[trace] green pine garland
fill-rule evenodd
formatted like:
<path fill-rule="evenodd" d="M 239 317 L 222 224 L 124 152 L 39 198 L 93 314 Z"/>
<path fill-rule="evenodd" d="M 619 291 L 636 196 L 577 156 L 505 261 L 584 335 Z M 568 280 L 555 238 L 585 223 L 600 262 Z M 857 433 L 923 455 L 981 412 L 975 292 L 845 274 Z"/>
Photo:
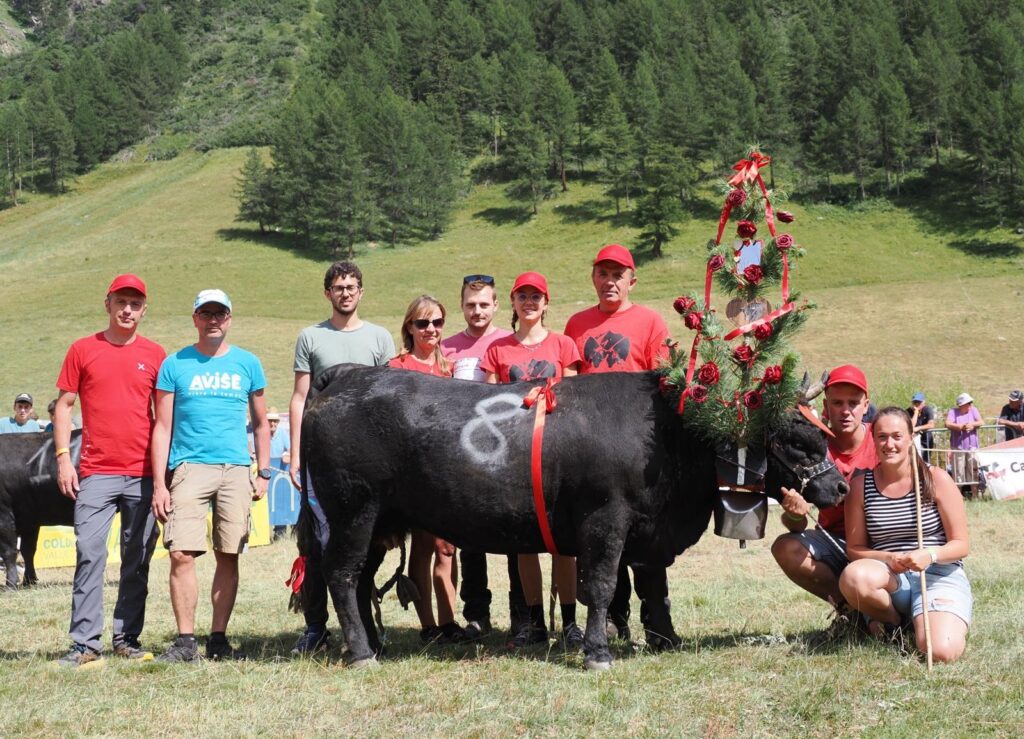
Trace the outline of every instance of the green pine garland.
<path fill-rule="evenodd" d="M 688 328 L 700 335 L 692 379 L 688 384 L 686 377 L 692 349 L 670 346 L 670 360 L 662 369 L 662 392 L 682 410 L 683 421 L 695 434 L 714 445 L 729 444 L 740 447 L 763 440 L 768 429 L 798 400 L 802 379 L 797 376 L 800 357 L 790 344 L 791 337 L 803 324 L 812 305 L 794 294 L 789 297 L 794 309 L 727 342 L 724 338 L 734 327 L 722 324 L 715 308 L 703 303 L 703 298 L 692 294 L 677 298 L 674 305 Z M 791 275 L 797 260 L 806 252 L 778 228 L 778 237 L 764 239 L 759 269 L 738 271 L 731 241 L 719 245 L 714 239 L 708 242 L 708 263 L 714 274 L 714 287 L 729 298 L 738 297 L 749 303 L 764 298 L 769 289 L 781 284 L 784 270 L 783 251 L 787 255 Z M 739 236 L 753 240 L 756 219 L 763 219 L 771 190 L 766 200 L 757 179 L 726 188 L 726 199 L 732 199 L 730 216 L 737 217 Z M 783 212 L 780 221 L 792 222 L 792 216 Z"/>

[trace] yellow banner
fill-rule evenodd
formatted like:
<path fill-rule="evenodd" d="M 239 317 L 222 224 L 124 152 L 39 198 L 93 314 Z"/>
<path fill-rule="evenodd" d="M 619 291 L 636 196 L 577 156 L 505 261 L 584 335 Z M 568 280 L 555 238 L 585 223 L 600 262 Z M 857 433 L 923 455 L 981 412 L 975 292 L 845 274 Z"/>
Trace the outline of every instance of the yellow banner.
<path fill-rule="evenodd" d="M 41 526 L 35 557 L 36 569 L 64 567 L 74 567 L 76 563 L 76 553 L 74 528 L 66 526 Z M 262 500 L 253 503 L 251 511 L 251 525 L 248 546 L 252 547 L 269 545 L 271 541 L 271 533 L 267 500 L 265 496 Z M 120 563 L 119 546 L 120 528 L 119 519 L 116 515 L 107 540 L 108 552 L 108 563 Z M 154 559 L 166 557 L 168 552 L 163 546 L 162 527 L 154 555 Z M 208 514 L 207 522 L 208 536 L 212 528 L 212 514 Z"/>

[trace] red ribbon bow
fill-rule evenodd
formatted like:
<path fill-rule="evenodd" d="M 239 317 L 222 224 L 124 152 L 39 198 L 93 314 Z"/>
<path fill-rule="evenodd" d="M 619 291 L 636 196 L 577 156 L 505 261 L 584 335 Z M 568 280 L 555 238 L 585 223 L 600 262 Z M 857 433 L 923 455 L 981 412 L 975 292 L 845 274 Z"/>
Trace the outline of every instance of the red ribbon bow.
<path fill-rule="evenodd" d="M 748 182 L 753 182 L 758 178 L 759 169 L 768 165 L 771 161 L 771 157 L 756 150 L 751 156 L 751 159 L 743 159 L 736 163 L 732 168 L 738 173 L 729 180 L 728 184 L 734 187 L 738 187 Z"/>
<path fill-rule="evenodd" d="M 289 579 L 285 581 L 285 585 L 290 587 L 293 593 L 297 594 L 300 592 L 305 576 L 305 567 L 306 559 L 303 555 L 296 558 L 293 564 Z"/>

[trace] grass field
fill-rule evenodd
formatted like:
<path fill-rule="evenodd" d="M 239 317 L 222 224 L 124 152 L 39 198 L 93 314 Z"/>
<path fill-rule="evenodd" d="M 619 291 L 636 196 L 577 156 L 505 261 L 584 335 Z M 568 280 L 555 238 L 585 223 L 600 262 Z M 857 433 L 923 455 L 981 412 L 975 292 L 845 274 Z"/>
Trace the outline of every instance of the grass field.
<path fill-rule="evenodd" d="M 579 655 L 565 656 L 559 647 L 510 657 L 503 649 L 504 633 L 491 635 L 479 647 L 421 648 L 414 613 L 402 611 L 392 593 L 384 601 L 384 618 L 389 630 L 389 657 L 374 671 L 345 670 L 336 647 L 324 661 L 291 660 L 287 653 L 301 626 L 300 616 L 286 612 L 284 583 L 295 549 L 289 540 L 244 555 L 241 586 L 231 633 L 253 658 L 248 663 L 134 666 L 108 658 L 102 667 L 75 675 L 51 665 L 65 645 L 72 570 L 43 570 L 40 588 L 3 595 L 4 628 L 0 633 L 0 694 L 8 707 L 0 733 L 7 736 L 239 736 L 406 736 L 834 736 L 1020 736 L 1024 730 L 1024 683 L 1019 676 L 1024 650 L 1019 628 L 1024 615 L 1019 591 L 1024 502 L 968 504 L 973 548 L 967 563 L 975 594 L 975 621 L 964 660 L 928 674 L 922 664 L 878 644 L 843 642 L 814 651 L 807 641 L 828 624 L 828 607 L 791 586 L 770 560 L 769 543 L 782 529 L 773 515 L 766 540 L 750 543 L 745 551 L 710 533 L 670 569 L 674 621 L 684 644 L 677 651 L 656 656 L 615 646 L 616 662 L 609 674 L 584 673 Z M 162 649 L 175 632 L 167 592 L 167 559 L 153 562 L 145 644 Z M 508 628 L 503 563 L 492 557 L 491 576 L 497 626 Z M 213 563 L 200 559 L 201 589 L 208 589 Z M 201 600 L 198 621 L 202 633 L 209 627 L 209 605 Z M 116 569 L 108 569 L 107 616 L 109 622 Z M 381 572 L 395 566 L 390 556 Z"/>
<path fill-rule="evenodd" d="M 0 379 L 0 403 L 24 390 L 43 400 L 49 397 L 68 342 L 103 325 L 102 296 L 113 274 L 137 270 L 150 284 L 151 304 L 144 331 L 172 350 L 192 341 L 191 301 L 198 289 L 216 285 L 227 290 L 236 304 L 232 340 L 258 354 L 268 370 L 270 402 L 283 408 L 291 388 L 291 353 L 299 329 L 328 315 L 320 287 L 329 255 L 306 253 L 278 234 L 261 239 L 251 224 L 235 223 L 233 191 L 244 150 L 216 150 L 205 154 L 189 153 L 166 162 L 107 164 L 76 182 L 72 193 L 63 197 L 29 196 L 27 204 L 0 213 L 0 308 L 5 319 L 0 344 L 5 370 Z M 876 401 L 904 403 L 915 389 L 924 389 L 941 409 L 962 389 L 972 392 L 985 416 L 997 415 L 1008 389 L 1021 385 L 1019 341 L 1024 240 L 1007 229 L 982 229 L 972 222 L 960 223 L 942 203 L 910 203 L 902 209 L 870 202 L 867 207 L 802 206 L 796 200 L 789 205 L 799 219 L 790 229 L 809 252 L 794 277 L 796 288 L 820 307 L 796 342 L 811 373 L 848 361 L 862 363 L 874 385 Z M 549 322 L 558 329 L 572 312 L 593 302 L 588 263 L 600 245 L 614 241 L 632 244 L 636 230 L 612 216 L 597 185 L 574 185 L 568 194 L 544 204 L 538 218 L 527 218 L 522 208 L 511 206 L 498 186 L 474 188 L 440 240 L 414 246 L 365 248 L 356 255 L 367 284 L 361 315 L 397 333 L 407 303 L 427 291 L 456 309 L 461 275 L 488 271 L 507 287 L 518 272 L 535 268 L 547 274 L 554 295 Z M 642 263 L 634 298 L 662 311 L 676 337 L 688 341 L 688 333 L 670 308 L 673 296 L 702 285 L 705 242 L 712 236 L 718 212 L 709 200 L 683 228 L 661 261 Z"/>

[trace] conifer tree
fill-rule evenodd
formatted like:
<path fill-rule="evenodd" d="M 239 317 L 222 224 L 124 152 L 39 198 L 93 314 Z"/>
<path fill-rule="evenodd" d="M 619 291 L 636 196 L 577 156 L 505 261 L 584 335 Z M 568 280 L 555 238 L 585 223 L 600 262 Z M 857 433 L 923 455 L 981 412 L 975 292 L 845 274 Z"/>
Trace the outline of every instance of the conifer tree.
<path fill-rule="evenodd" d="M 546 175 L 548 160 L 544 138 L 539 126 L 533 122 L 528 113 L 522 113 L 510 122 L 508 128 L 508 139 L 504 156 L 505 166 L 513 180 L 507 191 L 512 198 L 529 204 L 533 215 L 539 213 L 539 203 L 551 196 L 553 189 Z"/>
<path fill-rule="evenodd" d="M 613 196 L 617 215 L 621 214 L 621 198 L 625 198 L 626 208 L 630 207 L 630 188 L 637 175 L 637 156 L 635 140 L 618 97 L 614 94 L 604 102 L 597 123 L 598 127 L 597 150 L 603 162 L 603 175 L 609 186 L 608 192 Z"/>
<path fill-rule="evenodd" d="M 861 199 L 866 198 L 865 181 L 869 171 L 872 153 L 875 149 L 878 138 L 871 106 L 866 96 L 857 88 L 853 88 L 842 100 L 837 111 L 835 127 L 837 156 L 846 169 L 854 174 L 857 180 Z"/>
<path fill-rule="evenodd" d="M 550 158 L 554 172 L 560 181 L 562 193 L 568 190 L 566 163 L 574 134 L 574 125 L 577 119 L 577 106 L 575 96 L 566 78 L 558 68 L 549 63 L 544 66 L 540 78 L 540 86 L 537 97 L 536 116 L 547 140 L 550 151 Z"/>
<path fill-rule="evenodd" d="M 254 147 L 250 149 L 237 181 L 236 197 L 239 201 L 239 208 L 236 220 L 258 223 L 261 234 L 266 233 L 266 228 L 273 220 L 273 196 L 269 170 L 265 166 L 258 150 Z"/>

